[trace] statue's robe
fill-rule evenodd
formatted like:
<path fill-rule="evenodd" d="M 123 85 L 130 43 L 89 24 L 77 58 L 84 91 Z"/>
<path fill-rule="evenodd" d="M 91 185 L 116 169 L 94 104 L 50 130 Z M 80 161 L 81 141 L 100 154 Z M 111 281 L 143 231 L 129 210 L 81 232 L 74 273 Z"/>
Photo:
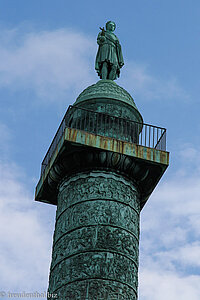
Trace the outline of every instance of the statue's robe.
<path fill-rule="evenodd" d="M 113 79 L 116 79 L 120 74 L 120 69 L 124 64 L 124 62 L 122 54 L 121 46 L 118 39 L 115 34 L 111 32 L 105 31 L 105 41 L 103 42 L 101 41 L 102 33 L 100 32 L 97 38 L 97 43 L 99 44 L 99 48 L 97 53 L 95 65 L 95 68 L 101 79 L 102 77 L 101 71 L 103 63 L 106 62 L 108 63 L 108 67 L 110 67 L 113 65 L 117 66 L 116 67 L 116 78 Z"/>

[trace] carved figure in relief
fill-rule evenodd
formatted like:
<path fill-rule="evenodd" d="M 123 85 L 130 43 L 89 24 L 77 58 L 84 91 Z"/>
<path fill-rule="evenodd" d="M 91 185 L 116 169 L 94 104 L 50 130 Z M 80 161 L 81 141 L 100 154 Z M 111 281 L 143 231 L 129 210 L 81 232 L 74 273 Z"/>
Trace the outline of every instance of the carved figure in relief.
<path fill-rule="evenodd" d="M 91 198 L 95 197 L 96 198 L 100 197 L 101 198 L 112 198 L 117 200 L 119 199 L 127 203 L 131 202 L 137 202 L 135 192 L 133 191 L 122 183 L 110 178 L 111 179 L 107 179 L 106 186 L 101 178 L 91 178 L 90 183 L 84 182 L 84 179 L 80 179 L 74 182 L 70 182 L 69 186 L 65 186 L 59 196 L 61 201 L 61 206 L 59 210 L 58 215 L 65 209 L 72 204 L 76 203 L 83 199 Z M 136 204 L 138 209 L 137 203 L 135 203 L 135 207 Z M 70 188 L 72 184 L 72 189 Z"/>

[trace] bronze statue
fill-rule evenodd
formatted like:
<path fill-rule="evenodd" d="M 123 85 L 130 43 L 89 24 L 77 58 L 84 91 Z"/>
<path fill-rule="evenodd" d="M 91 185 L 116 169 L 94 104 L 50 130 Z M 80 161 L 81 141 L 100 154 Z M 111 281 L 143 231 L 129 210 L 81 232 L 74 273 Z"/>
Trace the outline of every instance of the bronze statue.
<path fill-rule="evenodd" d="M 100 27 L 101 31 L 98 35 L 97 40 L 99 47 L 96 58 L 95 67 L 96 70 L 101 79 L 106 79 L 115 80 L 120 74 L 120 69 L 124 64 L 122 53 L 121 46 L 117 37 L 114 33 L 113 33 L 116 27 L 115 23 L 109 20 L 106 24 L 106 30 Z"/>

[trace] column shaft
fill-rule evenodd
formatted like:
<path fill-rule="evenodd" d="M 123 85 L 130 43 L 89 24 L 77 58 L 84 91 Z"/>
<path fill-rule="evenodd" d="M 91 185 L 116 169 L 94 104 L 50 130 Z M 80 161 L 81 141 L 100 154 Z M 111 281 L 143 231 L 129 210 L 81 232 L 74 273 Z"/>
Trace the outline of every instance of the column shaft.
<path fill-rule="evenodd" d="M 64 179 L 59 187 L 58 204 L 57 209 L 52 258 L 49 283 L 49 293 L 58 293 L 58 299 L 102 300 L 109 299 L 137 300 L 138 270 L 139 226 L 139 197 L 138 192 L 132 181 L 111 171 L 90 171 L 80 173 Z"/>

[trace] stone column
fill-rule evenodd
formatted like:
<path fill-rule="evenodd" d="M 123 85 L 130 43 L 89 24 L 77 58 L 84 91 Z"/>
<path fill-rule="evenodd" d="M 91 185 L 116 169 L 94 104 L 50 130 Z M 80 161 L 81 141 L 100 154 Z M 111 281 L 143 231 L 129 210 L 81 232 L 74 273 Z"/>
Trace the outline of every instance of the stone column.
<path fill-rule="evenodd" d="M 137 300 L 138 269 L 139 227 L 139 214 L 165 171 L 169 163 L 169 153 L 159 147 L 165 139 L 165 130 L 160 128 L 144 124 L 142 117 L 129 93 L 111 80 L 101 80 L 86 88 L 78 97 L 73 106 L 69 108 L 62 122 L 42 163 L 42 170 L 40 179 L 37 185 L 35 199 L 42 202 L 57 205 L 57 210 L 49 284 L 49 295 L 58 295 L 57 299 L 84 300 Z M 147 132 L 149 142 L 146 146 Z M 155 134 L 158 134 L 155 142 Z"/>
<path fill-rule="evenodd" d="M 99 170 L 78 172 L 72 175 L 65 177 L 59 185 L 58 204 L 57 208 L 51 267 L 49 285 L 49 293 L 58 293 L 58 299 L 103 300 L 110 299 L 137 300 L 138 270 L 139 226 L 139 215 L 140 211 L 139 194 L 135 184 L 129 178 L 110 170 Z"/>

